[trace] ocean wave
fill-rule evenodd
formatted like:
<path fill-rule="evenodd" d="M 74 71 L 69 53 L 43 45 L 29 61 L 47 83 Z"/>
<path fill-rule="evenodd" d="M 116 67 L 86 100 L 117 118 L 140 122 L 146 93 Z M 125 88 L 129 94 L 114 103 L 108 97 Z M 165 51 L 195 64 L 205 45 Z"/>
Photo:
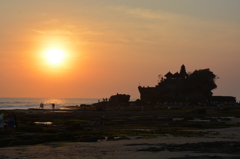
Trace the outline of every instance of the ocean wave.
<path fill-rule="evenodd" d="M 55 103 L 55 108 L 61 108 L 65 106 L 74 106 L 84 104 L 90 104 L 95 103 L 99 100 L 98 99 L 92 98 L 72 98 L 67 99 L 69 98 L 0 98 L 0 110 L 7 109 L 24 109 L 35 108 L 39 108 L 40 104 L 40 103 L 44 103 L 44 108 L 47 109 L 51 109 L 52 107 L 51 103 Z"/>

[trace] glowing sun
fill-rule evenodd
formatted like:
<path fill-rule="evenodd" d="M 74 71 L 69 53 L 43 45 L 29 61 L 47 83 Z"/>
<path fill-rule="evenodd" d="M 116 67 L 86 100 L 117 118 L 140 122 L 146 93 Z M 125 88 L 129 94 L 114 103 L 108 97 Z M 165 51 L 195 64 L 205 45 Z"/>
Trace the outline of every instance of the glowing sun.
<path fill-rule="evenodd" d="M 45 56 L 48 62 L 49 63 L 54 65 L 62 63 L 65 57 L 65 52 L 61 50 L 57 49 L 49 49 L 51 50 L 47 50 L 45 53 Z"/>

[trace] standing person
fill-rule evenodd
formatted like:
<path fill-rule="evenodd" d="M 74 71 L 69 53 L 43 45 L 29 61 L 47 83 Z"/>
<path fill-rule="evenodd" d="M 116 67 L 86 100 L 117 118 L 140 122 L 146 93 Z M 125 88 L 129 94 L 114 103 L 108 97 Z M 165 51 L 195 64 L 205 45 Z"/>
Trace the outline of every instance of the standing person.
<path fill-rule="evenodd" d="M 4 121 L 4 117 L 6 116 L 6 113 L 1 113 L 0 116 L 0 128 L 3 129 L 4 129 L 4 123 L 5 125 Z"/>
<path fill-rule="evenodd" d="M 84 104 L 83 108 L 83 112 L 87 111 L 86 110 L 86 106 Z"/>
<path fill-rule="evenodd" d="M 9 117 L 11 117 L 8 122 L 8 126 L 9 130 L 13 132 L 17 126 L 17 116 L 14 114 L 13 114 Z"/>
<path fill-rule="evenodd" d="M 55 103 L 52 103 L 52 109 L 56 108 L 55 107 Z"/>
<path fill-rule="evenodd" d="M 42 103 L 40 103 L 40 108 L 42 108 L 43 110 L 44 104 Z"/>
<path fill-rule="evenodd" d="M 17 128 L 18 126 L 18 120 L 17 122 L 18 116 L 15 114 L 13 114 L 14 122 L 15 127 Z"/>
<path fill-rule="evenodd" d="M 14 127 L 15 121 L 12 115 L 9 117 L 11 117 L 8 121 L 8 129 L 9 127 L 11 131 Z"/>

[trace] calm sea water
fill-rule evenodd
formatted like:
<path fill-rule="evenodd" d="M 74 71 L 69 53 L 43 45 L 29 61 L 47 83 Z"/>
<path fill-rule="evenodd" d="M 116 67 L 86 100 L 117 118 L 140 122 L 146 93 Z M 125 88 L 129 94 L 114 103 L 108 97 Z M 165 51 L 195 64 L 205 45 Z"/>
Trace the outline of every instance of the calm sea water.
<path fill-rule="evenodd" d="M 74 106 L 82 104 L 88 104 L 97 103 L 98 101 L 98 99 L 90 98 L 0 98 L 0 110 L 13 109 L 24 109 L 35 108 L 39 108 L 41 102 L 44 103 L 44 109 L 51 109 L 51 103 L 55 103 L 55 108 L 58 109 L 62 108 L 65 106 Z"/>

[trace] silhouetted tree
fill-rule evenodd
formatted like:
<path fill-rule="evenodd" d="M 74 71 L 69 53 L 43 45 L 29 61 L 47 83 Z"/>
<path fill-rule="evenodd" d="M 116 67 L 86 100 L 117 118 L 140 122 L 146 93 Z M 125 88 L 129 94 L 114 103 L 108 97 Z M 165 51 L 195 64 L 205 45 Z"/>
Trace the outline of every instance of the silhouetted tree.
<path fill-rule="evenodd" d="M 212 92 L 210 91 L 214 89 L 218 87 L 217 86 L 215 83 L 216 75 L 211 71 L 209 70 L 211 69 L 201 69 L 199 70 L 195 70 L 189 77 L 189 81 L 192 86 L 198 90 L 202 92 Z"/>

